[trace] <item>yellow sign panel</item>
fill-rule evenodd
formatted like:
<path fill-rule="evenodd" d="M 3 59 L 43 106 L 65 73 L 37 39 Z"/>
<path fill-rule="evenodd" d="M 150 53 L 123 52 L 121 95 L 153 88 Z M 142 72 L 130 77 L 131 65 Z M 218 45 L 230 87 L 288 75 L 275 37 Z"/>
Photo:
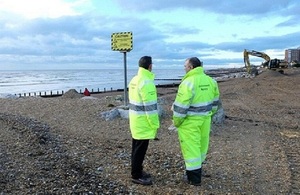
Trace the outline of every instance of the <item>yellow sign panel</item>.
<path fill-rule="evenodd" d="M 118 33 L 113 33 L 111 36 L 111 47 L 113 51 L 128 51 L 132 50 L 133 46 L 133 43 L 132 32 L 122 32 Z"/>

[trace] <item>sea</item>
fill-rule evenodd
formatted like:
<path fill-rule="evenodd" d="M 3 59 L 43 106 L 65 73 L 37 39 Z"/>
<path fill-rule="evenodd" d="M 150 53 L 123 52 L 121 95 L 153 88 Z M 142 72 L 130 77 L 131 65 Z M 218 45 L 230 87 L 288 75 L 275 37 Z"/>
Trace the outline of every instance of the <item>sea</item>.
<path fill-rule="evenodd" d="M 66 92 L 71 89 L 74 89 L 78 92 L 83 92 L 86 87 L 90 92 L 106 91 L 124 89 L 128 84 L 133 76 L 137 73 L 137 69 L 127 69 L 126 72 L 122 69 L 87 69 L 83 70 L 78 70 L 0 70 L 0 97 L 5 95 L 12 94 L 10 95 L 42 94 L 59 93 Z M 183 69 L 157 69 L 152 71 L 155 75 L 155 84 L 158 85 L 179 83 L 185 73 Z"/>

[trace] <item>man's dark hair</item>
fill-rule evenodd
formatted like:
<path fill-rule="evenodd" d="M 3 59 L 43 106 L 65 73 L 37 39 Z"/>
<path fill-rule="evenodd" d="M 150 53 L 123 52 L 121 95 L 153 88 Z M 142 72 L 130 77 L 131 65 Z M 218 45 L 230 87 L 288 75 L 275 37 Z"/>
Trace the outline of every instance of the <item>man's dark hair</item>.
<path fill-rule="evenodd" d="M 189 60 L 189 64 L 194 68 L 202 66 L 202 62 L 196 57 L 192 57 L 187 60 Z"/>
<path fill-rule="evenodd" d="M 148 69 L 150 65 L 151 63 L 152 65 L 152 57 L 148 56 L 144 56 L 140 58 L 139 63 L 139 67 L 144 67 L 142 68 Z"/>

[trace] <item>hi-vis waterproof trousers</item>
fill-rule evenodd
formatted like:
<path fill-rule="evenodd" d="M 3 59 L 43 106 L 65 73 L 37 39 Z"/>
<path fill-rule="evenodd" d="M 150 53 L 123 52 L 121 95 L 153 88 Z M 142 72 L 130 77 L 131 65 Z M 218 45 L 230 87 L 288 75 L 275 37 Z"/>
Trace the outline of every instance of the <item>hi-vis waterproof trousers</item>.
<path fill-rule="evenodd" d="M 184 121 L 178 128 L 178 133 L 181 150 L 185 163 L 186 169 L 187 171 L 201 169 L 202 163 L 206 158 L 209 146 L 209 141 L 211 122 L 211 116 L 191 117 L 188 116 Z"/>

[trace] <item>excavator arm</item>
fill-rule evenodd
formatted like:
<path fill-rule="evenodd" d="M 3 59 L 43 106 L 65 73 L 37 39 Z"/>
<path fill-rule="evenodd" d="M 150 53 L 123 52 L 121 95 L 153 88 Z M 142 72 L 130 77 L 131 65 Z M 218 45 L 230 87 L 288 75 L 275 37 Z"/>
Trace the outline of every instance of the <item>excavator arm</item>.
<path fill-rule="evenodd" d="M 250 55 L 263 58 L 266 61 L 262 64 L 268 64 L 268 63 L 271 59 L 266 53 L 262 52 L 255 51 L 253 50 L 248 50 L 244 49 L 244 60 L 245 66 L 247 70 L 248 73 L 251 73 L 251 66 L 249 58 L 249 54 Z"/>

